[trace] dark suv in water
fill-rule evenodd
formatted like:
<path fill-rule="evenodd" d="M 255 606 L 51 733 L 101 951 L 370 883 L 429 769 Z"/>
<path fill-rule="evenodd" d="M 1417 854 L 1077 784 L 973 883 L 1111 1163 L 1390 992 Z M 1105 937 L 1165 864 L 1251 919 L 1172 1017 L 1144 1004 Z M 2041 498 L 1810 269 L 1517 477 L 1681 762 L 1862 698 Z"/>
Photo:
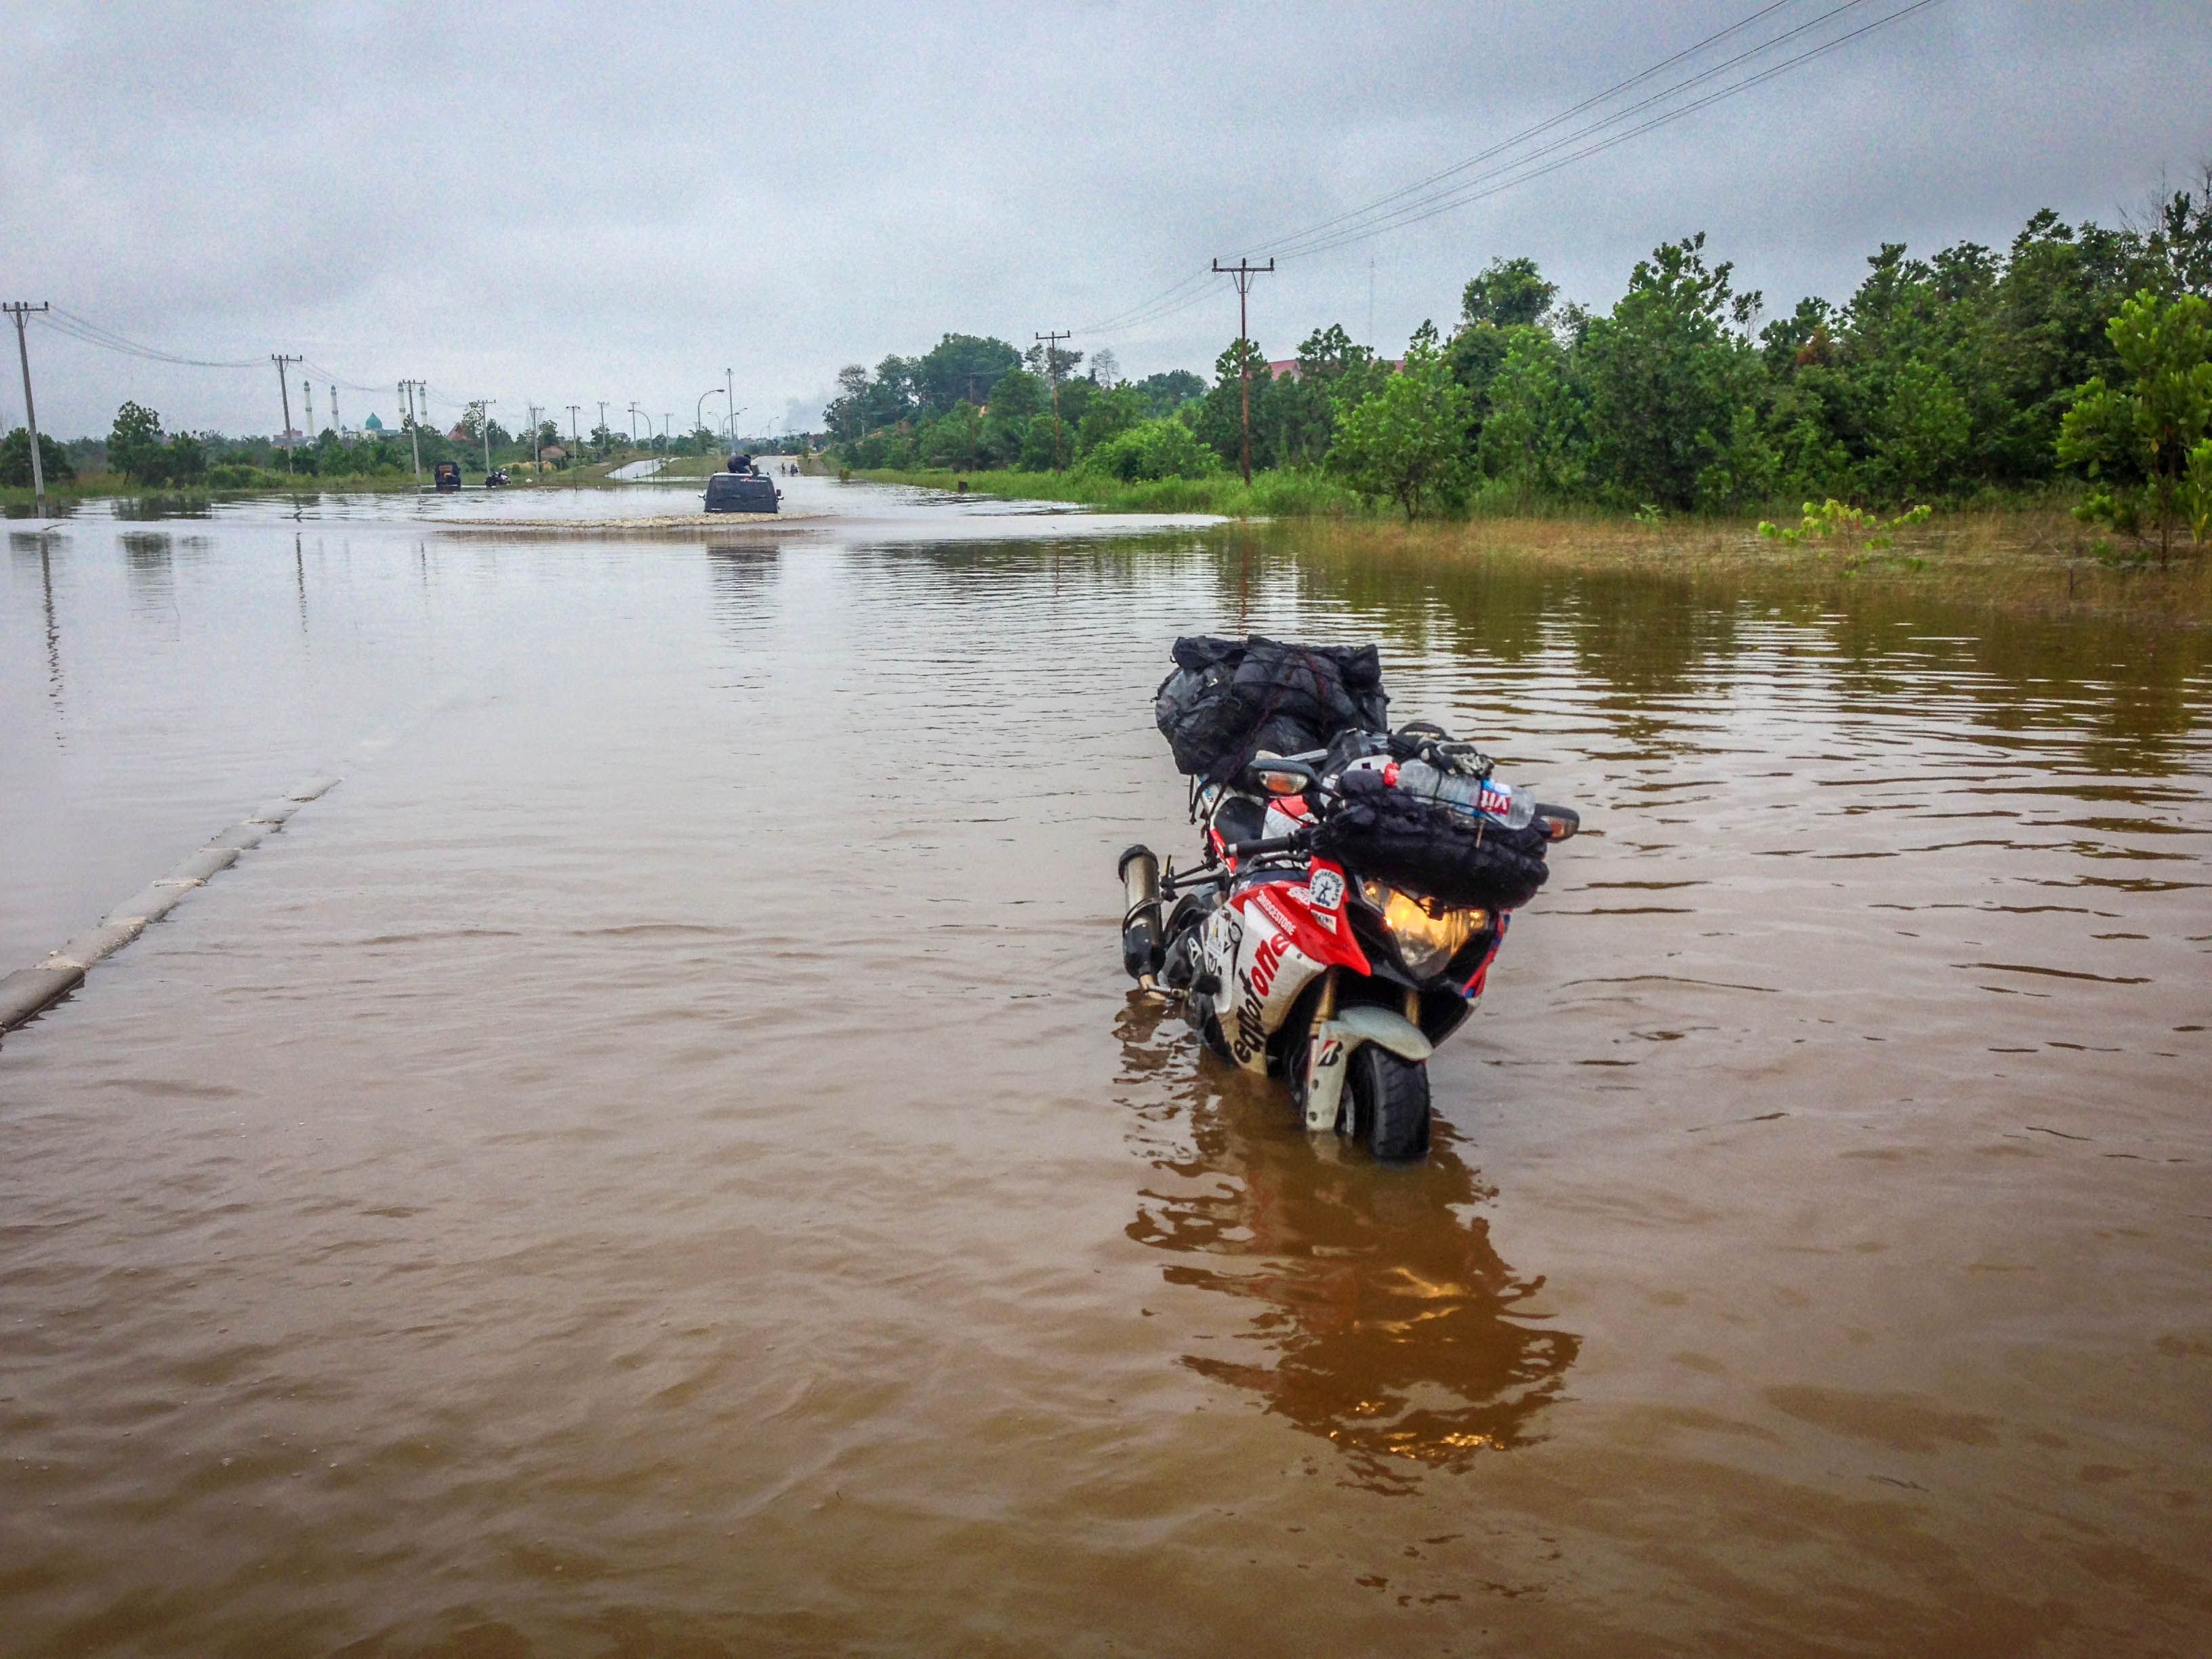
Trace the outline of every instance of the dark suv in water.
<path fill-rule="evenodd" d="M 754 472 L 719 472 L 708 478 L 704 510 L 708 513 L 777 513 L 780 494 L 769 478 Z"/>

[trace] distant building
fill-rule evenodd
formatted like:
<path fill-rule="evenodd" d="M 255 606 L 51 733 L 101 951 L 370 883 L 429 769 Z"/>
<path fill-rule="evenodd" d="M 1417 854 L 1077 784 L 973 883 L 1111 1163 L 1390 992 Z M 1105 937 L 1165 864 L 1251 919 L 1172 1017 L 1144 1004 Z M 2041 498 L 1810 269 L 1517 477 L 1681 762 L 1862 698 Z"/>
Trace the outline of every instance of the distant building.
<path fill-rule="evenodd" d="M 382 435 L 386 429 L 379 416 L 373 412 L 365 418 L 362 428 L 365 434 L 378 436 Z"/>

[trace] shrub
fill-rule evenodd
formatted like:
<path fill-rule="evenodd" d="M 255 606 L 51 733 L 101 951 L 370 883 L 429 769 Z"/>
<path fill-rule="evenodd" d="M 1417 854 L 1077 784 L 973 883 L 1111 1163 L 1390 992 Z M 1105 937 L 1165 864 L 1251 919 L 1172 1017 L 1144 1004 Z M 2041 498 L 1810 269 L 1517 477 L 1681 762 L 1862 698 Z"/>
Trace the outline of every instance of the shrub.
<path fill-rule="evenodd" d="M 1084 459 L 1079 470 L 1126 482 L 1207 478 L 1222 470 L 1214 452 L 1197 439 L 1188 426 L 1173 417 L 1146 420 L 1096 446 Z"/>

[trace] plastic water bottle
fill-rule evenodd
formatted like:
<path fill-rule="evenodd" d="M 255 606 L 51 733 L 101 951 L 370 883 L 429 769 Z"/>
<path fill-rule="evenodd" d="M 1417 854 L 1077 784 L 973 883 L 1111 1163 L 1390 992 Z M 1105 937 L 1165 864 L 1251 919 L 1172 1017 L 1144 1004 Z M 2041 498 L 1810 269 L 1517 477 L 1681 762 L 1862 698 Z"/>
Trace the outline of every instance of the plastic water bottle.
<path fill-rule="evenodd" d="M 1534 798 L 1502 782 L 1441 771 L 1424 761 L 1415 759 L 1399 763 L 1396 771 L 1396 787 L 1467 814 L 1491 817 L 1514 830 L 1525 828 L 1534 820 Z"/>

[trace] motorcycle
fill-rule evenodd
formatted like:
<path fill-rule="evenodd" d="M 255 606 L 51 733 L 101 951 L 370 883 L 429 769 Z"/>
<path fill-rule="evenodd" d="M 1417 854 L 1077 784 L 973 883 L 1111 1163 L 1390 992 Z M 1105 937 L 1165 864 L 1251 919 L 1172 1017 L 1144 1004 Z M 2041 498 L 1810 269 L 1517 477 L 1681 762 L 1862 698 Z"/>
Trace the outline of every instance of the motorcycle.
<path fill-rule="evenodd" d="M 1122 854 L 1124 966 L 1142 988 L 1176 1000 L 1207 1049 L 1247 1072 L 1285 1079 L 1306 1129 L 1346 1135 L 1383 1161 L 1423 1158 L 1430 1142 L 1429 1058 L 1478 1003 L 1514 913 L 1544 882 L 1547 848 L 1577 833 L 1580 816 L 1496 780 L 1490 757 L 1429 724 L 1412 724 L 1394 732 L 1343 731 L 1326 748 L 1280 757 L 1261 751 L 1221 782 L 1193 786 L 1192 817 L 1203 826 L 1203 861 L 1180 873 L 1140 844 Z"/>

